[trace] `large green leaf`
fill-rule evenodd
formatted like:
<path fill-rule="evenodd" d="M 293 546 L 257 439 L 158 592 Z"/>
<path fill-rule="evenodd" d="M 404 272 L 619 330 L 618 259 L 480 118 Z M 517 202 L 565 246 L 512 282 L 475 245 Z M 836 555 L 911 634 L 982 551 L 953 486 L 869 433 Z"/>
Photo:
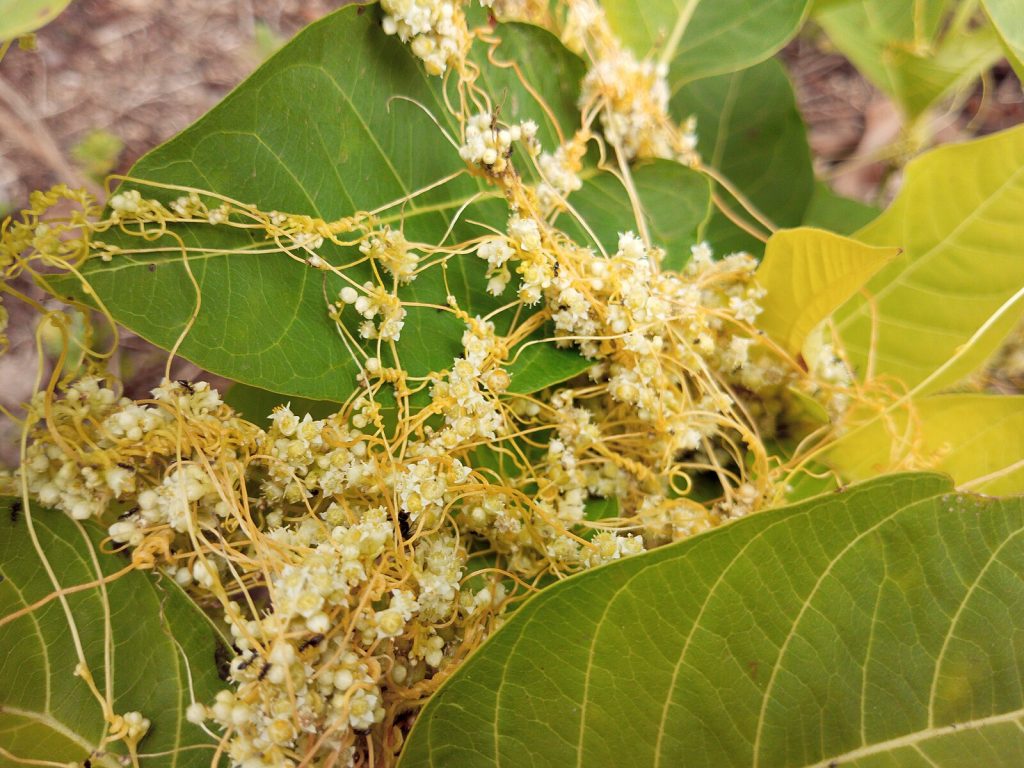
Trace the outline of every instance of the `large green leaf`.
<path fill-rule="evenodd" d="M 1024 2 L 1020 0 L 982 0 L 983 7 L 991 20 L 1003 43 L 1008 59 L 1020 78 L 1024 78 Z"/>
<path fill-rule="evenodd" d="M 674 90 L 686 83 L 702 78 L 741 70 L 763 61 L 783 46 L 798 30 L 810 6 L 810 0 L 657 0 L 604 0 L 601 4 L 613 29 L 622 40 L 641 56 L 653 51 L 670 65 L 670 82 Z"/>
<path fill-rule="evenodd" d="M 867 244 L 900 246 L 905 252 L 867 284 L 871 300 L 858 295 L 835 314 L 850 360 L 863 375 L 868 365 L 873 323 L 877 342 L 873 351 L 874 373 L 891 375 L 912 387 L 928 379 L 921 391 L 930 393 L 956 382 L 982 364 L 1021 318 L 1021 305 L 1003 307 L 1024 285 L 1024 258 L 1021 254 L 1024 231 L 1024 126 L 977 140 L 941 147 L 914 160 L 907 168 L 904 188 L 889 209 L 855 236 Z"/>
<path fill-rule="evenodd" d="M 1024 494 L 1024 397 L 965 393 L 914 398 L 908 406 L 895 409 L 883 419 L 873 419 L 860 429 L 852 429 L 840 438 L 835 447 L 828 453 L 827 460 L 845 479 L 860 480 L 897 469 L 926 468 L 948 473 L 959 486 L 994 495 Z"/>
<path fill-rule="evenodd" d="M 550 766 L 757 766 L 944 766 L 960 768 L 1020 765 L 1024 759 L 1024 657 L 1019 644 L 1024 628 L 1024 502 L 954 494 L 949 479 L 934 475 L 897 475 L 751 517 L 688 540 L 569 579 L 533 597 L 441 687 L 421 715 L 407 743 L 401 767 Z"/>
<path fill-rule="evenodd" d="M 995 62 L 1001 52 L 990 29 L 965 30 L 959 29 L 939 38 L 950 0 L 850 0 L 831 4 L 817 12 L 817 18 L 835 45 L 878 87 L 896 99 L 911 117 L 916 117 L 953 90 L 972 81 Z"/>
<path fill-rule="evenodd" d="M 814 178 L 805 127 L 797 107 L 792 86 L 780 62 L 770 60 L 746 70 L 693 83 L 681 89 L 672 99 L 671 108 L 674 116 L 680 120 L 691 114 L 697 117 L 698 147 L 706 164 L 720 172 L 778 227 L 797 227 L 802 221 L 813 191 Z M 717 253 L 745 250 L 760 254 L 763 244 L 740 229 L 716 209 L 705 235 Z M 749 220 L 739 205 L 720 189 L 719 193 L 732 209 Z"/>
<path fill-rule="evenodd" d="M 200 701 L 209 701 L 222 685 L 216 675 L 215 650 L 220 642 L 211 623 L 170 579 L 154 577 L 135 571 L 106 584 L 105 597 L 99 588 L 89 588 L 66 596 L 67 612 L 57 598 L 0 627 L 0 747 L 18 758 L 79 763 L 92 755 L 92 765 L 116 768 L 121 765 L 112 754 L 94 755 L 104 724 L 99 704 L 74 670 L 79 661 L 69 623 L 69 613 L 99 691 L 105 692 L 105 611 L 109 609 L 112 695 L 114 712 L 140 711 L 153 725 L 138 747 L 145 767 L 210 766 L 216 742 L 183 717 L 193 695 Z M 93 582 L 98 576 L 96 561 L 105 576 L 129 564 L 126 558 L 98 552 L 106 533 L 93 522 L 77 523 L 58 512 L 33 508 L 30 522 L 60 587 L 68 588 Z M 0 620 L 51 595 L 55 589 L 32 542 L 25 513 L 4 498 L 0 524 Z M 123 742 L 108 747 L 121 755 Z"/>
<path fill-rule="evenodd" d="M 70 4 L 70 0 L 0 0 L 0 43 L 32 32 L 53 20 Z"/>
<path fill-rule="evenodd" d="M 144 157 L 130 172 L 133 177 L 215 191 L 261 207 L 332 220 L 398 199 L 465 167 L 424 108 L 450 133 L 458 136 L 457 124 L 443 107 L 441 79 L 428 77 L 404 45 L 380 31 L 375 9 L 348 7 L 306 29 L 211 112 L 173 140 Z M 202 308 L 180 351 L 205 369 L 271 391 L 317 399 L 342 400 L 353 390 L 358 369 L 325 312 L 324 293 L 334 298 L 342 281 L 278 254 L 252 255 L 239 252 L 253 241 L 238 230 L 199 226 L 175 229 L 187 245 L 213 250 L 189 259 L 202 293 Z M 86 277 L 117 320 L 160 346 L 173 346 L 194 309 L 194 292 L 178 252 L 148 258 L 127 256 L 87 264 Z M 484 197 L 462 214 L 450 244 L 481 234 L 480 221 L 502 229 L 509 211 L 497 190 L 465 175 L 386 214 L 413 241 L 439 244 L 456 212 L 476 194 Z M 493 54 L 498 62 L 521 58 L 527 74 L 546 84 L 543 98 L 564 134 L 578 121 L 574 101 L 584 65 L 549 33 L 526 25 L 502 25 L 503 44 Z M 461 351 L 462 323 L 450 314 L 423 307 L 411 307 L 397 348 L 402 366 L 415 376 L 446 368 Z M 444 305 L 449 291 L 470 315 L 486 315 L 507 300 L 486 294 L 483 262 L 471 254 L 453 257 L 445 275 L 440 268 L 428 270 L 399 292 L 402 299 Z M 504 120 L 535 119 L 546 146 L 552 147 L 558 135 L 545 110 L 522 84 L 512 68 L 481 63 L 481 83 L 490 90 Z M 518 385 L 535 389 L 561 380 L 587 366 L 573 351 L 535 345 L 511 371 Z M 331 263 L 349 262 L 357 252 L 326 245 L 319 254 Z M 139 241 L 109 232 L 103 240 L 137 248 Z M 365 263 L 349 273 L 361 283 L 371 277 Z M 74 291 L 74 281 L 65 278 L 61 287 Z M 157 244 L 174 245 L 170 237 Z"/>
<path fill-rule="evenodd" d="M 711 213 L 711 187 L 707 178 L 698 172 L 672 161 L 659 160 L 634 167 L 631 174 L 646 227 L 654 244 L 667 250 L 663 268 L 678 269 L 688 260 L 691 246 L 701 241 Z M 582 188 L 571 195 L 570 202 L 576 211 L 588 224 L 592 233 L 608 252 L 615 252 L 619 233 L 639 230 L 627 189 L 620 179 L 609 173 L 585 174 Z M 563 213 L 556 223 L 584 243 L 591 239 L 570 213 Z"/>

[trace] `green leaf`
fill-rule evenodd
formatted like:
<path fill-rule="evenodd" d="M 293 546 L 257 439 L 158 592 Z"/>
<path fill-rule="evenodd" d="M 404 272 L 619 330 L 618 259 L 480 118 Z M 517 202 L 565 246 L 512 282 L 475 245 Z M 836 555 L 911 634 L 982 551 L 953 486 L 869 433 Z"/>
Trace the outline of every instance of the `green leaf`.
<path fill-rule="evenodd" d="M 999 58 L 998 47 L 989 29 L 972 30 L 957 29 L 939 37 L 950 4 L 948 0 L 853 0 L 845 3 L 834 3 L 817 11 L 816 18 L 839 50 L 846 55 L 871 82 L 897 100 L 911 118 L 918 116 L 950 92 L 971 82 Z"/>
<path fill-rule="evenodd" d="M 791 83 L 780 62 L 770 60 L 747 70 L 690 84 L 674 95 L 671 104 L 672 113 L 678 120 L 694 114 L 697 118 L 698 146 L 705 164 L 719 171 L 779 227 L 796 227 L 802 222 L 813 191 L 814 178 L 805 127 L 797 107 Z M 758 254 L 763 250 L 763 243 L 741 230 L 716 209 L 705 235 L 717 254 L 743 250 Z M 719 188 L 718 192 L 733 210 L 749 220 L 738 204 Z"/>
<path fill-rule="evenodd" d="M 566 381 L 585 371 L 593 365 L 594 361 L 585 358 L 570 349 L 559 349 L 549 341 L 542 343 L 528 340 L 512 351 L 512 357 L 515 362 L 509 368 L 511 375 L 511 381 L 508 391 L 515 394 L 528 394 L 560 382 Z M 548 331 L 548 339 L 553 338 L 553 326 L 546 325 L 543 330 Z"/>
<path fill-rule="evenodd" d="M 670 68 L 669 82 L 674 90 L 691 81 L 744 69 L 763 61 L 785 45 L 801 26 L 810 5 L 810 0 L 669 0 L 604 0 L 601 4 L 615 33 L 641 57 L 655 51 Z"/>
<path fill-rule="evenodd" d="M 1002 54 L 996 34 L 991 28 L 983 27 L 975 30 L 949 34 L 935 51 L 922 55 L 898 48 L 892 52 L 892 74 L 897 89 L 895 95 L 911 118 L 921 114 L 947 96 L 970 85 L 1001 58 Z"/>
<path fill-rule="evenodd" d="M 812 195 L 802 223 L 807 226 L 828 230 L 843 235 L 850 235 L 876 218 L 881 212 L 879 208 L 836 194 L 823 182 L 815 182 Z"/>
<path fill-rule="evenodd" d="M 133 571 L 105 585 L 106 596 L 95 586 L 65 596 L 82 649 L 99 691 L 105 692 L 105 610 L 109 607 L 112 694 L 113 708 L 118 715 L 137 710 L 151 720 L 151 728 L 138 747 L 145 766 L 209 766 L 217 743 L 183 717 L 193 694 L 200 701 L 209 701 L 222 686 L 216 674 L 215 649 L 220 641 L 210 621 L 171 580 Z M 74 674 L 78 659 L 68 614 L 56 598 L 27 614 L 0 625 L 0 710 L 3 714 L 0 730 L 0 747 L 19 758 L 80 763 L 96 750 L 105 725 L 101 709 L 83 680 Z M 77 523 L 59 512 L 32 508 L 31 525 L 61 588 L 87 584 L 97 579 L 96 562 L 105 576 L 128 566 L 128 559 L 99 552 L 106 532 L 93 522 Z M 28 515 L 12 511 L 12 499 L 3 499 L 0 524 L 0 620 L 51 595 L 55 589 L 30 538 Z M 93 756 L 92 765 L 116 768 L 122 764 L 110 754 Z M 121 742 L 107 748 L 118 754 L 125 753 Z"/>
<path fill-rule="evenodd" d="M 895 94 L 897 89 L 892 77 L 890 57 L 893 50 L 898 48 L 926 50 L 933 44 L 950 0 L 839 0 L 824 4 L 819 2 L 815 8 L 815 17 L 836 47 L 854 63 L 859 71 L 886 93 Z"/>
<path fill-rule="evenodd" d="M 598 521 L 617 517 L 621 514 L 619 500 L 615 497 L 605 497 L 607 498 L 595 497 L 586 502 L 584 516 L 587 521 Z"/>
<path fill-rule="evenodd" d="M 5 41 L 31 33 L 52 21 L 70 4 L 70 0 L 0 0 L 0 42 Z"/>
<path fill-rule="evenodd" d="M 453 136 L 459 127 L 443 106 L 442 79 L 428 77 L 404 45 L 378 28 L 377 9 L 349 7 L 310 26 L 200 121 L 138 162 L 129 175 L 135 178 L 214 191 L 271 210 L 306 214 L 330 221 L 397 200 L 466 167 L 425 109 Z M 255 241 L 242 231 L 204 226 L 174 228 L 186 245 L 211 250 L 189 258 L 203 298 L 199 314 L 179 351 L 206 370 L 270 391 L 313 399 L 342 401 L 352 392 L 359 369 L 327 315 L 324 296 L 335 298 L 342 280 L 278 254 L 247 255 L 241 251 Z M 166 245 L 170 253 L 89 261 L 84 272 L 91 286 L 118 321 L 161 347 L 173 346 L 193 313 L 196 295 L 171 236 L 146 245 Z M 527 25 L 502 25 L 503 42 L 493 54 L 499 63 L 520 58 L 526 74 L 547 83 L 544 109 L 524 87 L 512 68 L 480 63 L 482 83 L 489 88 L 503 120 L 535 119 L 549 149 L 559 133 L 548 118 L 549 111 L 565 133 L 576 120 L 576 90 L 583 73 L 583 63 L 547 32 Z M 466 174 L 382 215 L 414 242 L 440 243 L 456 213 L 476 195 L 481 198 L 462 213 L 449 243 L 469 239 L 485 232 L 475 221 L 503 229 L 509 213 L 499 190 Z M 462 322 L 449 313 L 429 307 L 410 307 L 397 349 L 400 365 L 415 377 L 446 368 L 461 351 Z M 405 300 L 445 306 L 450 291 L 469 315 L 487 315 L 509 299 L 486 294 L 485 263 L 471 253 L 424 272 L 398 295 Z M 587 366 L 572 351 L 535 348 L 510 370 L 515 381 L 537 388 L 560 381 Z M 332 264 L 347 263 L 360 255 L 355 250 L 326 244 L 318 254 Z M 126 247 L 140 247 L 137 239 L 112 231 L 102 239 Z M 372 277 L 364 263 L 348 273 L 360 283 Z M 141 186 L 144 195 L 172 199 L 177 195 Z M 62 292 L 82 291 L 67 277 L 59 284 Z"/>
<path fill-rule="evenodd" d="M 1020 0 L 982 0 L 982 4 L 1001 40 L 1008 59 L 1019 78 L 1024 79 L 1024 2 Z"/>
<path fill-rule="evenodd" d="M 894 410 L 883 419 L 874 419 L 862 429 L 852 429 L 840 439 L 827 456 L 828 463 L 849 480 L 860 480 L 897 469 L 926 468 L 950 474 L 958 486 L 993 495 L 1024 494 L 1024 396 L 1010 396 L 958 393 L 931 396 L 913 400 L 908 407 Z"/>
<path fill-rule="evenodd" d="M 1024 502 L 954 494 L 947 478 L 899 474 L 792 506 L 761 513 L 685 541 L 568 579 L 531 598 L 438 691 L 421 714 L 406 745 L 401 768 L 500 766 L 658 766 L 770 768 L 786 766 L 1017 766 L 1024 757 L 1024 667 L 1018 641 L 1024 629 Z"/>
<path fill-rule="evenodd" d="M 1016 324 L 1021 315 L 1021 301 L 1006 305 L 1024 284 L 1024 261 L 1019 254 L 1024 232 L 1024 127 L 1018 127 L 974 141 L 941 147 L 919 157 L 908 165 L 903 189 L 889 209 L 855 236 L 864 243 L 902 247 L 904 254 L 882 270 L 866 287 L 873 301 L 857 296 L 840 309 L 834 317 L 849 358 L 862 375 L 866 372 L 870 355 L 874 361 L 874 373 L 894 376 L 911 388 L 923 383 L 922 394 L 951 385 L 982 365 Z M 870 352 L 873 321 L 878 344 Z"/>
<path fill-rule="evenodd" d="M 659 160 L 634 167 L 631 171 L 632 178 L 652 243 L 667 250 L 662 267 L 666 269 L 680 269 L 688 260 L 691 246 L 701 241 L 711 213 L 711 184 L 703 174 L 672 161 Z M 618 234 L 628 231 L 639 231 L 626 187 L 618 177 L 610 173 L 584 174 L 582 188 L 571 195 L 570 203 L 585 221 L 606 251 L 613 253 L 617 250 Z M 555 224 L 584 244 L 592 240 L 570 213 L 564 213 Z"/>
<path fill-rule="evenodd" d="M 297 397 L 289 398 L 276 393 L 243 384 L 235 383 L 223 394 L 223 400 L 250 422 L 258 424 L 268 424 L 270 416 L 276 406 L 289 404 L 293 412 L 300 416 L 308 413 L 315 419 L 325 418 L 337 412 L 339 408 L 338 403 Z"/>
<path fill-rule="evenodd" d="M 505 22 L 496 31 L 501 41 L 493 57 L 495 65 L 489 66 L 483 53 L 477 50 L 474 55 L 481 70 L 481 84 L 500 110 L 502 119 L 513 117 L 520 119 L 534 118 L 539 127 L 537 135 L 546 150 L 553 150 L 564 139 L 570 138 L 580 127 L 580 114 L 577 106 L 580 84 L 585 74 L 586 65 L 577 55 L 569 51 L 554 34 L 532 24 Z M 553 124 L 523 84 L 523 80 L 537 90 L 558 125 Z M 430 84 L 438 82 L 435 77 Z"/>
<path fill-rule="evenodd" d="M 836 309 L 856 294 L 867 280 L 899 254 L 898 249 L 867 246 L 857 241 L 823 230 L 804 227 L 790 230 L 779 230 L 768 240 L 764 258 L 756 273 L 756 281 L 767 291 L 762 303 L 763 311 L 758 326 L 794 355 L 801 351 L 808 334 Z"/>

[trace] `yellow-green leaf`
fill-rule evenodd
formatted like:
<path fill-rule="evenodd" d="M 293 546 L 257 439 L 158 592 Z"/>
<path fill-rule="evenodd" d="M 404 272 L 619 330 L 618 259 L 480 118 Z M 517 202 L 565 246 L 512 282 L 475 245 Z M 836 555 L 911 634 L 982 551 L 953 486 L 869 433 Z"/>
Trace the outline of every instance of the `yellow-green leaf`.
<path fill-rule="evenodd" d="M 872 300 L 858 294 L 836 313 L 836 323 L 851 363 L 864 375 L 872 358 L 874 374 L 889 374 L 911 387 L 921 384 L 921 393 L 935 392 L 958 381 L 984 363 L 1020 319 L 1022 302 L 1014 299 L 1024 283 L 1024 125 L 979 140 L 941 147 L 917 158 L 908 165 L 903 190 L 887 211 L 855 236 L 866 244 L 899 246 L 905 252 L 879 272 L 865 287 Z M 874 324 L 875 350 L 870 350 Z"/>
<path fill-rule="evenodd" d="M 982 4 L 993 25 L 1001 38 L 1008 60 L 1020 78 L 1024 78 L 1024 0 L 982 0 Z"/>
<path fill-rule="evenodd" d="M 764 310 L 759 322 L 760 327 L 792 354 L 799 352 L 812 329 L 853 296 L 868 279 L 898 254 L 898 249 L 872 246 L 823 230 L 803 227 L 778 231 L 768 241 L 764 258 L 757 272 L 757 281 L 767 291 L 763 303 Z"/>
<path fill-rule="evenodd" d="M 849 480 L 867 479 L 889 471 L 907 469 L 933 469 L 951 475 L 958 486 L 994 495 L 1024 494 L 1024 396 L 1006 396 L 965 393 L 924 397 L 848 433 L 829 454 L 828 462 Z"/>
<path fill-rule="evenodd" d="M 70 3 L 70 0 L 0 0 L 0 41 L 5 41 L 31 33 L 55 19 Z"/>

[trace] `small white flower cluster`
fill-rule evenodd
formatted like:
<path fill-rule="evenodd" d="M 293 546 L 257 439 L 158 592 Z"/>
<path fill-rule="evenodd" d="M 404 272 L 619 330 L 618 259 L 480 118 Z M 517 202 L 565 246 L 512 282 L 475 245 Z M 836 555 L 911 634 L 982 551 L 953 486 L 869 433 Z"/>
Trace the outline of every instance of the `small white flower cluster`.
<path fill-rule="evenodd" d="M 669 498 L 659 495 L 651 495 L 644 498 L 636 514 L 637 519 L 643 524 L 644 536 L 650 546 L 673 542 L 693 535 L 713 527 L 721 521 L 703 505 L 686 498 Z"/>
<path fill-rule="evenodd" d="M 675 125 L 668 114 L 669 90 L 666 79 L 667 67 L 648 60 L 639 61 L 627 49 L 616 46 L 606 55 L 598 58 L 589 69 L 581 87 L 580 106 L 585 109 L 595 105 L 601 109 L 600 116 L 604 136 L 608 142 L 619 149 L 628 161 L 638 158 L 656 158 L 673 159 L 685 164 L 693 164 L 698 160 L 695 119 L 690 118 L 681 129 Z"/>
<path fill-rule="evenodd" d="M 540 301 L 547 289 L 551 286 L 555 276 L 556 260 L 543 246 L 540 226 L 535 219 L 517 214 L 513 214 L 508 221 L 508 234 L 510 242 L 515 248 L 519 264 L 516 270 L 521 277 L 519 296 L 526 305 L 533 305 Z"/>
<path fill-rule="evenodd" d="M 578 175 L 582 168 L 582 160 L 587 148 L 582 133 L 578 133 L 573 139 L 557 148 L 554 153 L 544 153 L 540 155 L 537 162 L 543 180 L 537 185 L 537 197 L 542 210 L 547 213 L 563 207 L 565 198 L 582 187 L 582 181 Z"/>
<path fill-rule="evenodd" d="M 436 451 L 449 451 L 468 442 L 481 439 L 493 440 L 505 432 L 505 420 L 498 406 L 498 396 L 504 393 L 510 385 L 509 375 L 497 365 L 506 356 L 497 345 L 493 323 L 475 319 L 471 328 L 464 333 L 462 341 L 466 352 L 465 356 L 455 360 L 446 378 L 434 379 L 431 392 L 435 406 L 444 417 L 444 427 L 430 438 Z"/>
<path fill-rule="evenodd" d="M 277 408 L 271 416 L 271 427 L 262 439 L 265 451 L 271 458 L 262 490 L 267 498 L 295 503 L 307 498 L 316 490 L 336 495 L 350 488 L 372 488 L 370 481 L 378 471 L 376 460 L 369 454 L 367 444 L 361 433 L 352 429 L 337 416 L 323 420 L 314 420 L 308 413 L 300 419 L 287 406 Z"/>
<path fill-rule="evenodd" d="M 365 339 L 380 339 L 384 341 L 398 341 L 405 323 L 406 311 L 397 297 L 382 286 L 378 286 L 367 281 L 362 287 L 362 295 L 354 288 L 347 286 L 339 292 L 339 301 L 334 304 L 338 317 L 347 305 L 354 305 L 355 310 L 365 319 L 359 326 L 359 333 Z M 377 324 L 373 320 L 380 318 Z"/>
<path fill-rule="evenodd" d="M 397 35 L 403 42 L 408 43 L 414 54 L 424 61 L 427 72 L 433 75 L 442 75 L 450 65 L 457 68 L 464 58 L 471 42 L 464 13 L 459 0 L 382 0 L 381 5 L 385 13 L 382 23 L 383 30 L 389 35 Z"/>
<path fill-rule="evenodd" d="M 424 537 L 416 546 L 413 572 L 419 591 L 417 599 L 422 619 L 431 622 L 442 622 L 451 614 L 452 606 L 458 603 L 464 556 L 460 553 L 455 539 L 448 536 Z M 430 666 L 436 667 L 440 666 L 440 659 L 436 657 L 424 656 Z"/>
<path fill-rule="evenodd" d="M 491 174 L 496 176 L 501 174 L 510 167 L 510 159 L 513 143 L 523 140 L 532 152 L 539 146 L 536 141 L 537 124 L 530 120 L 507 126 L 498 125 L 492 113 L 482 112 L 470 117 L 465 125 L 463 145 L 459 149 L 460 157 L 467 163 L 481 167 Z"/>
<path fill-rule="evenodd" d="M 193 723 L 210 719 L 229 732 L 227 752 L 237 765 L 292 765 L 285 758 L 302 734 L 331 734 L 322 747 L 327 753 L 349 743 L 352 732 L 361 733 L 384 720 L 384 687 L 415 684 L 444 663 L 447 643 L 433 625 L 447 622 L 454 612 L 471 613 L 504 600 L 504 591 L 471 594 L 462 590 L 461 580 L 466 556 L 454 536 L 444 533 L 417 538 L 404 587 L 381 588 L 381 567 L 396 558 L 402 542 L 384 505 L 365 508 L 354 500 L 368 498 L 374 491 L 381 500 L 392 498 L 393 490 L 370 482 L 359 489 L 345 488 L 322 514 L 323 523 L 310 517 L 272 529 L 267 536 L 288 559 L 272 573 L 268 585 L 273 610 L 258 617 L 248 614 L 240 603 L 228 603 L 225 617 L 238 653 L 229 666 L 236 689 L 219 692 L 212 706 L 193 705 L 188 714 Z M 317 421 L 293 419 L 279 410 L 272 433 L 282 428 L 293 435 Z M 332 420 L 321 421 L 327 442 L 337 442 Z M 436 472 L 423 473 L 415 463 L 413 472 L 426 484 Z M 390 678 L 379 661 L 383 655 L 393 659 Z M 378 481 L 396 474 L 385 470 L 376 477 Z M 353 621 L 348 635 L 338 624 Z M 452 479 L 466 478 L 465 470 Z"/>
<path fill-rule="evenodd" d="M 169 204 L 169 208 L 173 213 L 182 218 L 193 218 L 204 214 L 205 208 L 198 194 L 194 192 L 180 196 Z"/>
<path fill-rule="evenodd" d="M 606 532 L 600 532 L 594 536 L 591 541 L 593 548 L 588 555 L 588 565 L 595 566 L 633 555 L 639 554 L 645 551 L 642 537 L 630 534 L 623 535 Z"/>
<path fill-rule="evenodd" d="M 436 464 L 425 458 L 402 468 L 394 482 L 394 489 L 401 509 L 408 513 L 409 519 L 412 523 L 418 523 L 422 517 L 423 525 L 429 528 L 436 527 L 444 510 L 448 488 L 445 474 L 439 472 Z"/>
<path fill-rule="evenodd" d="M 143 198 L 139 190 L 132 189 L 122 191 L 112 195 L 108 202 L 111 213 L 110 220 L 115 223 L 128 220 L 149 221 L 158 221 L 168 218 L 170 212 L 159 200 Z M 197 202 L 200 210 L 204 210 L 197 196 L 193 195 Z M 47 225 L 43 224 L 41 234 L 47 231 Z M 174 205 L 180 201 L 176 201 L 171 204 L 171 211 L 174 211 Z"/>
<path fill-rule="evenodd" d="M 737 518 L 745 516 L 755 511 L 762 500 L 760 491 L 752 483 L 742 483 L 728 494 L 726 498 L 715 504 L 715 511 L 724 519 Z"/>
<path fill-rule="evenodd" d="M 505 265 L 515 252 L 505 239 L 500 237 L 485 239 L 477 248 L 477 255 L 488 263 L 487 279 L 488 277 L 487 290 L 489 294 L 497 296 L 502 294 L 511 278 L 511 274 Z"/>
<path fill-rule="evenodd" d="M 323 236 L 313 232 L 296 232 L 290 236 L 291 243 L 291 247 L 313 252 L 317 250 L 323 246 L 324 240 Z M 312 259 L 319 258 L 313 254 Z M 314 261 L 314 264 L 319 263 Z"/>
<path fill-rule="evenodd" d="M 587 42 L 596 37 L 603 38 L 611 33 L 604 11 L 595 0 L 569 0 L 567 10 L 565 22 L 561 32 L 561 38 L 564 44 L 571 50 L 579 54 L 583 54 L 587 47 Z"/>
<path fill-rule="evenodd" d="M 411 249 L 402 232 L 386 227 L 381 230 L 370 234 L 359 246 L 360 251 L 379 263 L 401 283 L 411 282 L 415 276 L 415 271 L 419 263 L 419 255 Z"/>
<path fill-rule="evenodd" d="M 108 205 L 115 214 L 122 217 L 127 216 L 133 216 L 139 213 L 143 206 L 141 194 L 138 190 L 125 190 L 127 191 L 117 193 L 110 198 Z"/>
<path fill-rule="evenodd" d="M 811 394 L 819 396 L 824 388 L 828 390 L 825 406 L 831 420 L 835 423 L 840 423 L 848 407 L 850 398 L 849 392 L 854 380 L 852 373 L 847 365 L 837 354 L 832 344 L 823 341 L 823 331 L 819 329 L 810 336 L 804 352 L 812 374 Z"/>
<path fill-rule="evenodd" d="M 228 512 L 211 480 L 186 456 L 178 462 L 175 437 L 178 417 L 187 418 L 196 428 L 211 427 L 210 434 L 220 436 L 201 447 L 206 457 L 230 459 L 255 439 L 258 430 L 236 419 L 206 382 L 187 384 L 166 381 L 152 392 L 157 404 L 142 406 L 104 386 L 100 378 L 84 378 L 64 391 L 63 397 L 52 405 L 61 432 L 68 431 L 70 440 L 62 444 L 54 441 L 45 428 L 37 428 L 20 471 L 25 473 L 30 491 L 43 504 L 62 510 L 77 520 L 101 516 L 115 501 L 135 500 L 137 507 L 109 527 L 113 540 L 139 546 L 148 527 L 168 524 L 177 533 L 225 516 Z M 66 452 L 68 442 L 76 442 L 88 434 L 93 450 L 72 455 Z M 162 470 L 166 473 L 155 482 L 147 478 Z M 42 414 L 42 403 L 37 399 L 33 409 Z"/>
<path fill-rule="evenodd" d="M 733 412 L 734 402 L 713 379 L 716 375 L 756 393 L 782 383 L 788 372 L 755 338 L 748 326 L 757 318 L 762 290 L 752 281 L 756 261 L 742 253 L 715 262 L 706 243 L 694 247 L 692 260 L 683 275 L 658 269 L 664 253 L 629 232 L 620 235 L 617 252 L 607 259 L 563 241 L 548 246 L 542 222 L 515 214 L 509 222 L 509 238 L 496 241 L 486 251 L 489 262 L 509 271 L 511 261 L 522 278 L 519 295 L 526 303 L 544 298 L 559 336 L 596 362 L 590 377 L 607 385 L 608 409 L 627 408 L 623 413 L 657 427 L 644 451 L 654 463 L 648 470 L 630 469 L 633 474 L 654 469 L 670 458 L 704 451 Z M 562 470 L 549 458 L 552 473 L 567 472 L 563 482 L 557 486 L 560 500 L 549 509 L 551 515 L 568 523 L 578 519 L 581 498 L 571 490 L 590 486 L 565 467 L 566 460 L 578 461 L 581 454 L 564 441 L 555 444 Z M 569 544 L 563 544 L 558 557 L 567 557 Z"/>

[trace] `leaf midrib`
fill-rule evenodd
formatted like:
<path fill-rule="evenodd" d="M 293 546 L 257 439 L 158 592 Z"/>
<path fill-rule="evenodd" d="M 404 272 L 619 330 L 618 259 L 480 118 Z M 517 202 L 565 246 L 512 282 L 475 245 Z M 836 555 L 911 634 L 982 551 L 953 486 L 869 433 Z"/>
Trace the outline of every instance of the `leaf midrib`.
<path fill-rule="evenodd" d="M 834 765 L 845 765 L 852 761 L 905 747 L 915 747 L 931 739 L 1015 721 L 1024 720 L 1024 707 L 1018 709 L 965 722 L 954 723 L 944 726 L 929 727 L 872 745 L 867 745 L 843 754 L 832 756 L 819 762 L 805 765 L 801 768 L 827 768 Z M 1024 724 L 1018 723 L 1024 730 Z"/>

